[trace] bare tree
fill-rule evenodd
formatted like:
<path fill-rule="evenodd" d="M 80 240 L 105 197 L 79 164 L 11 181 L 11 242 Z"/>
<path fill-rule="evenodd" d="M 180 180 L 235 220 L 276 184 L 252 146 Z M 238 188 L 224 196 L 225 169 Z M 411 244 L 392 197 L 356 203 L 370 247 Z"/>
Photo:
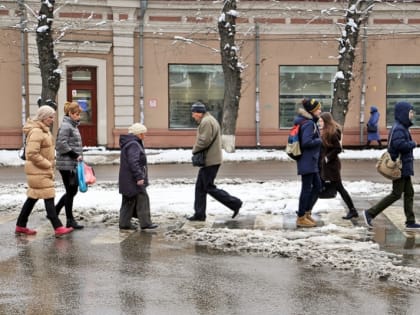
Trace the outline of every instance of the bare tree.
<path fill-rule="evenodd" d="M 59 69 L 58 70 L 59 63 L 54 53 L 54 43 L 52 35 L 52 28 L 55 0 L 49 0 L 47 1 L 41 0 L 41 8 L 38 15 L 38 26 L 36 32 L 36 38 L 38 51 L 39 63 L 42 81 L 42 87 L 41 96 L 38 102 L 38 105 L 50 105 L 56 109 L 56 98 L 60 83 L 61 75 Z"/>
<path fill-rule="evenodd" d="M 235 138 L 236 124 L 241 94 L 241 73 L 243 69 L 238 57 L 238 47 L 235 43 L 236 25 L 236 19 L 237 15 L 236 6 L 236 0 L 224 0 L 222 12 L 218 22 L 218 27 L 220 38 L 220 49 L 223 73 L 224 73 L 224 96 L 223 109 L 222 132 L 222 145 L 226 152 L 235 152 Z"/>
<path fill-rule="evenodd" d="M 355 51 L 359 37 L 360 26 L 364 20 L 368 18 L 374 4 L 375 0 L 350 0 L 345 15 L 346 22 L 342 31 L 342 35 L 339 41 L 339 60 L 338 69 L 334 81 L 334 88 L 332 108 L 332 114 L 340 125 L 344 125 L 345 117 L 348 111 L 350 87 L 353 76 L 353 67 L 355 56 Z"/>

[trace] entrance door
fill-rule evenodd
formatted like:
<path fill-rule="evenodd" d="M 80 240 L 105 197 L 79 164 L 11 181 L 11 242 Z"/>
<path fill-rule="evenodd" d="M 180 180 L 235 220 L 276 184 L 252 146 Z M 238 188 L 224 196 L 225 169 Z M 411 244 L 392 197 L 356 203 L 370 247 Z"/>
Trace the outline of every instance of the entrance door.
<path fill-rule="evenodd" d="M 87 67 L 80 66 L 76 67 L 67 67 L 67 99 L 70 101 L 77 101 L 82 110 L 79 129 L 82 139 L 83 146 L 97 146 L 97 98 L 96 69 L 95 67 Z"/>

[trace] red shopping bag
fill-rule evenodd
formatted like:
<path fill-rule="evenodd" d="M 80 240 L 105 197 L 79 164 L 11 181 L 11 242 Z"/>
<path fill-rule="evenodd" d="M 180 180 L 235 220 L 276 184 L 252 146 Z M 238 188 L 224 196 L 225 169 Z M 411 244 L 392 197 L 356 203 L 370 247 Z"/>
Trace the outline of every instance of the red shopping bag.
<path fill-rule="evenodd" d="M 87 185 L 91 185 L 95 183 L 96 183 L 96 178 L 94 170 L 91 166 L 87 165 L 84 161 L 84 173 L 85 181 Z"/>

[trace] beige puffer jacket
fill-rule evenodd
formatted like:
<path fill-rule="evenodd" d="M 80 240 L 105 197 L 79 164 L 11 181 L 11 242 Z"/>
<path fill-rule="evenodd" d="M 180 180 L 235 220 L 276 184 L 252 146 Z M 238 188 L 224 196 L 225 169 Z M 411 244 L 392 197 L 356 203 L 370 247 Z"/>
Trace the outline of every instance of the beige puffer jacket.
<path fill-rule="evenodd" d="M 26 136 L 26 144 L 25 153 L 26 159 L 25 166 L 25 170 L 28 185 L 27 196 L 34 199 L 45 199 L 54 198 L 55 196 L 54 174 L 55 162 L 55 147 L 53 138 L 51 133 L 49 127 L 40 121 L 35 121 L 29 118 L 23 128 L 23 131 Z"/>

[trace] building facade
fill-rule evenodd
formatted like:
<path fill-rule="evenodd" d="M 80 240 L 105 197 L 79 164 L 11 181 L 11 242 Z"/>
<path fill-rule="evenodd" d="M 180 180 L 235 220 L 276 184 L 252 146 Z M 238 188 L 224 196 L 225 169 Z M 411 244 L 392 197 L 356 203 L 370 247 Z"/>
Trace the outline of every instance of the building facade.
<path fill-rule="evenodd" d="M 222 10 L 221 1 L 153 0 L 80 0 L 71 2 L 55 1 L 53 30 L 56 38 L 55 50 L 59 58 L 62 79 L 57 97 L 59 126 L 63 116 L 63 105 L 66 100 L 78 101 L 83 110 L 81 128 L 84 145 L 118 148 L 119 135 L 126 132 L 131 123 L 142 121 L 148 128 L 146 143 L 149 148 L 191 147 L 195 136 L 195 124 L 191 118 L 190 105 L 199 99 L 207 104 L 210 112 L 221 121 L 224 88 L 217 23 Z M 301 99 L 307 97 L 320 99 L 324 110 L 331 109 L 333 82 L 337 69 L 338 39 L 341 35 L 344 13 L 349 1 L 255 1 L 237 0 L 238 11 L 236 39 L 243 66 L 241 98 L 236 130 L 236 147 L 284 147 L 289 129 Z M 385 139 L 393 120 L 393 105 L 400 100 L 411 101 L 420 115 L 420 5 L 417 1 L 407 2 L 384 1 L 376 4 L 365 26 L 360 32 L 362 36 L 357 47 L 349 109 L 345 121 L 343 142 L 345 146 L 360 146 L 366 142 L 366 125 L 371 105 L 378 106 L 380 114 L 380 131 Z M 41 80 L 36 42 L 36 13 L 40 7 L 40 1 L 25 0 L 26 16 L 20 16 L 17 1 L 2 1 L 0 8 L 0 90 L 3 121 L 0 127 L 0 149 L 18 149 L 22 142 L 21 127 L 26 118 L 34 114 L 41 91 Z M 420 142 L 420 117 L 411 129 L 414 139 Z"/>

